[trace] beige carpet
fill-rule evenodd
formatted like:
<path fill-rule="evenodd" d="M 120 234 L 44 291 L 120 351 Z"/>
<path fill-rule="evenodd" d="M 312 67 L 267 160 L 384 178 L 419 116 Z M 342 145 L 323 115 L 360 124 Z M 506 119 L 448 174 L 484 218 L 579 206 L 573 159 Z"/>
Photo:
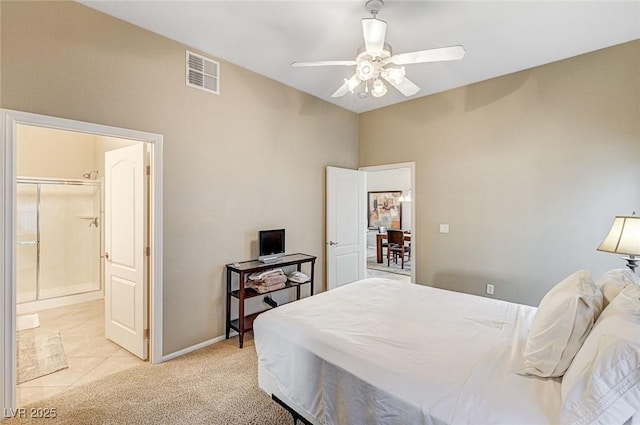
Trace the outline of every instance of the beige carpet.
<path fill-rule="evenodd" d="M 35 329 L 17 332 L 17 384 L 25 382 L 68 368 L 67 358 L 66 357 L 59 332 L 54 332 L 43 334 Z"/>
<path fill-rule="evenodd" d="M 237 337 L 221 342 L 189 354 L 158 365 L 144 364 L 83 386 L 71 389 L 29 407 L 56 408 L 56 419 L 10 419 L 2 424 L 100 424 L 183 424 L 232 425 L 289 425 L 293 423 L 291 416 L 257 387 L 257 359 L 252 338 L 246 334 L 244 349 L 237 349 Z"/>

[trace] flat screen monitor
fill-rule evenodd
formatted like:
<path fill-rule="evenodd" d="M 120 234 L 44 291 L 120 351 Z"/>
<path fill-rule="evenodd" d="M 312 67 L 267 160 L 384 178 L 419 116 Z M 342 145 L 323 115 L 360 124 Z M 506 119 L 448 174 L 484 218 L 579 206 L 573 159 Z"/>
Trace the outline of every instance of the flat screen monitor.
<path fill-rule="evenodd" d="M 285 255 L 285 229 L 275 229 L 273 230 L 265 230 L 259 231 L 259 255 L 258 259 L 263 262 L 270 262 L 279 260 L 279 258 Z"/>

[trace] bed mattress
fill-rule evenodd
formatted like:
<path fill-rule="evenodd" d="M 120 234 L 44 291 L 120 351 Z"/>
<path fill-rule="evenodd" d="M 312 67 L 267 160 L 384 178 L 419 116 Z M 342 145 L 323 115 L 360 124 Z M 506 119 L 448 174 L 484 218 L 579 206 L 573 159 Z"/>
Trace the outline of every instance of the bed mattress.
<path fill-rule="evenodd" d="M 284 305 L 260 315 L 254 323 L 255 344 L 258 355 L 259 385 L 267 393 L 276 395 L 313 423 L 330 425 L 363 424 L 555 424 L 561 403 L 560 380 L 518 375 L 523 368 L 522 352 L 536 308 L 503 301 L 390 280 L 374 278 L 360 281 L 292 303 Z"/>

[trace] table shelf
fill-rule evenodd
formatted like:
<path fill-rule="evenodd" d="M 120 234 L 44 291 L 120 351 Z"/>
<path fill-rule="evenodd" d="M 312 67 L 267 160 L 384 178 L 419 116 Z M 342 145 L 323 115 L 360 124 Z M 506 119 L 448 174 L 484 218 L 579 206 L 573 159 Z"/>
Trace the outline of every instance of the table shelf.
<path fill-rule="evenodd" d="M 300 289 L 302 285 L 310 284 L 310 296 L 314 294 L 314 270 L 316 257 L 310 255 L 297 253 L 283 256 L 277 263 L 264 263 L 254 260 L 226 264 L 227 278 L 226 336 L 228 340 L 232 329 L 239 333 L 239 348 L 243 347 L 244 334 L 253 330 L 253 322 L 257 316 L 268 309 L 245 315 L 244 306 L 246 300 L 261 296 L 266 297 L 277 292 L 293 288 L 296 288 L 296 300 L 300 300 Z M 264 293 L 260 293 L 252 288 L 244 288 L 250 274 L 271 269 L 291 267 L 295 267 L 297 271 L 302 271 L 303 264 L 309 268 L 309 280 L 301 283 L 291 281 L 287 281 L 284 287 Z M 239 318 L 231 320 L 230 316 L 232 299 L 238 301 Z M 232 274 L 238 274 L 238 289 L 232 290 Z"/>
<path fill-rule="evenodd" d="M 276 289 L 272 291 L 261 293 L 252 288 L 245 288 L 244 298 L 247 299 L 260 296 L 266 296 L 273 293 L 286 289 L 299 287 L 300 286 L 311 282 L 310 279 L 309 281 L 303 282 L 298 283 L 298 282 L 287 281 L 284 287 Z M 240 289 L 234 290 L 230 293 L 233 298 L 239 299 L 240 295 Z"/>

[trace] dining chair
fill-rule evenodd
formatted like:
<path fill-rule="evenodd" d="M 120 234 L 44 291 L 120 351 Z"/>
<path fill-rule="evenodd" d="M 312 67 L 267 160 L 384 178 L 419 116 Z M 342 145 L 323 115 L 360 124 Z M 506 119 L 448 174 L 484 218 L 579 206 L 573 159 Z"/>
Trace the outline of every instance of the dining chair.
<path fill-rule="evenodd" d="M 386 247 L 388 252 L 388 240 L 383 239 L 382 238 L 380 242 L 381 244 L 381 251 L 383 256 L 384 254 L 384 250 Z M 387 227 L 385 226 L 381 226 L 377 229 L 379 230 L 379 234 L 386 234 L 387 232 Z"/>
<path fill-rule="evenodd" d="M 394 261 L 397 265 L 397 257 L 400 256 L 401 258 L 401 268 L 404 269 L 405 257 L 406 254 L 408 259 L 410 255 L 410 247 L 404 244 L 404 233 L 400 230 L 393 230 L 389 229 L 387 232 L 388 238 L 387 259 L 387 266 L 390 266 L 390 261 L 391 255 L 393 252 Z"/>

